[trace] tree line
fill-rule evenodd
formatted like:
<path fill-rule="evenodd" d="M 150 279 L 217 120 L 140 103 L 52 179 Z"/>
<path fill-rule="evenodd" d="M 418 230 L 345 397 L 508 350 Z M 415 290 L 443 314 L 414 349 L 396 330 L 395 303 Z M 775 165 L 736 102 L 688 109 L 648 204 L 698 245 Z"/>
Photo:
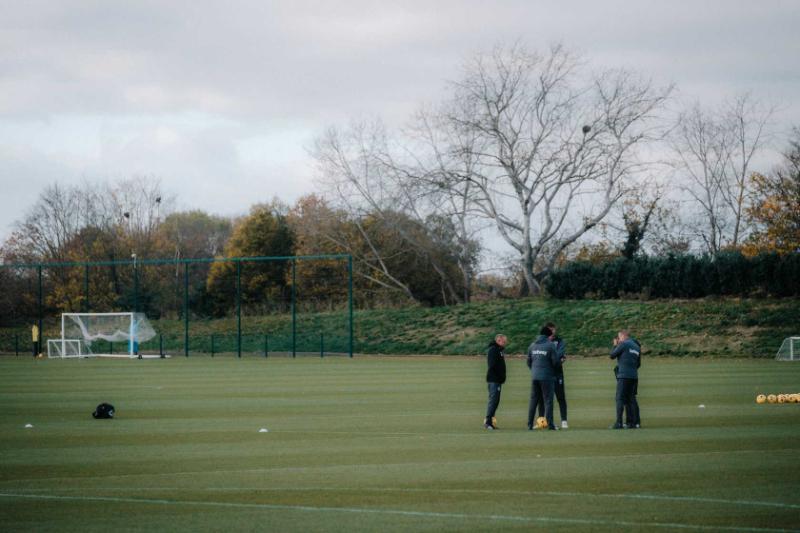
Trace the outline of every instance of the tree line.
<path fill-rule="evenodd" d="M 316 167 L 317 190 L 289 205 L 277 199 L 254 205 L 240 217 L 223 217 L 198 210 L 181 211 L 155 178 L 138 177 L 109 184 L 53 185 L 45 189 L 0 248 L 2 262 L 52 262 L 166 257 L 275 256 L 330 254 L 352 254 L 357 305 L 364 307 L 406 304 L 447 305 L 493 296 L 549 293 L 561 296 L 608 295 L 642 291 L 655 285 L 641 282 L 636 290 L 599 288 L 595 279 L 613 277 L 614 268 L 657 276 L 683 269 L 653 265 L 693 264 L 700 257 L 710 265 L 721 264 L 734 253 L 748 260 L 761 254 L 796 255 L 800 248 L 800 129 L 782 137 L 770 129 L 776 110 L 747 93 L 720 99 L 719 105 L 679 104 L 672 86 L 660 87 L 635 72 L 623 69 L 597 69 L 562 45 L 536 52 L 519 45 L 496 48 L 469 58 L 441 101 L 421 107 L 402 128 L 390 129 L 377 118 L 329 128 L 317 136 L 309 150 Z M 224 314 L 231 306 L 232 263 L 217 263 L 192 270 L 193 303 L 211 314 Z M 292 283 L 286 264 L 273 263 L 248 272 L 242 295 L 248 302 L 283 301 Z M 319 261 L 298 263 L 296 275 L 307 281 L 306 295 L 322 298 L 347 289 L 341 263 Z M 81 293 L 77 274 L 62 274 L 52 305 L 74 307 Z M 125 299 L 128 273 L 111 270 L 98 283 L 98 292 Z M 758 168 L 769 149 L 783 149 L 782 160 L 773 168 Z"/>

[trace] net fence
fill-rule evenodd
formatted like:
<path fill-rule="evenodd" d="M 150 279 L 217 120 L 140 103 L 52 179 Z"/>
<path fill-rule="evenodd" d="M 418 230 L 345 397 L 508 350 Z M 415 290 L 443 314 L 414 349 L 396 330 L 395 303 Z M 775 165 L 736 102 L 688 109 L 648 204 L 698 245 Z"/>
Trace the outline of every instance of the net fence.
<path fill-rule="evenodd" d="M 30 354 L 34 324 L 40 329 L 40 350 L 44 351 L 48 339 L 60 338 L 61 315 L 65 313 L 140 312 L 152 326 L 153 336 L 139 338 L 139 353 L 180 355 L 241 356 L 353 355 L 352 259 L 348 256 L 277 257 L 136 260 L 67 263 L 0 265 L 0 354 Z M 91 350 L 96 353 L 120 353 L 128 351 L 128 340 L 117 335 L 104 335 L 91 340 Z"/>

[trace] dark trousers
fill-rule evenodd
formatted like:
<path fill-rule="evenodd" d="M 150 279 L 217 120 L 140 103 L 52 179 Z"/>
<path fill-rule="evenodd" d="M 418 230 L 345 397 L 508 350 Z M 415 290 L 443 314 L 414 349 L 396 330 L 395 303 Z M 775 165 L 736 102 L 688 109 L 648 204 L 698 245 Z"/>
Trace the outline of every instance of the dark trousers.
<path fill-rule="evenodd" d="M 554 380 L 533 380 L 529 405 L 528 422 L 529 427 L 533 425 L 535 415 L 538 407 L 543 407 L 544 411 L 544 415 L 548 423 L 548 428 L 554 428 L 553 418 Z"/>
<path fill-rule="evenodd" d="M 631 421 L 636 422 L 638 415 L 638 410 L 635 398 L 636 385 L 638 380 L 627 378 L 617 378 L 616 399 L 616 424 L 622 424 L 623 409 L 626 414 L 626 420 L 630 423 Z"/>
<path fill-rule="evenodd" d="M 486 423 L 491 423 L 491 418 L 494 417 L 500 402 L 501 392 L 501 384 L 490 382 L 488 384 L 488 401 L 486 415 Z"/>
<path fill-rule="evenodd" d="M 636 379 L 633 387 L 632 400 L 632 413 L 626 412 L 626 424 L 629 426 L 641 425 L 640 412 L 639 406 L 637 398 L 638 390 L 638 379 Z"/>
<path fill-rule="evenodd" d="M 554 393 L 559 405 L 560 415 L 562 421 L 567 420 L 567 403 L 565 393 L 565 384 L 563 375 L 556 378 L 555 383 Z M 544 404 L 540 403 L 538 406 L 538 410 L 539 416 L 544 416 Z"/>
<path fill-rule="evenodd" d="M 562 422 L 567 419 L 567 394 L 564 388 L 564 376 L 560 376 L 556 378 L 555 385 L 555 390 L 556 400 L 558 400 L 558 409 L 561 414 L 561 420 Z M 544 416 L 544 403 L 539 403 L 539 416 Z"/>
<path fill-rule="evenodd" d="M 39 341 L 33 341 L 33 356 L 35 357 L 40 353 L 39 346 Z"/>
<path fill-rule="evenodd" d="M 560 417 L 562 422 L 567 420 L 567 404 L 565 392 L 565 384 L 563 375 L 557 377 L 555 381 L 555 396 L 558 402 L 560 413 Z"/>

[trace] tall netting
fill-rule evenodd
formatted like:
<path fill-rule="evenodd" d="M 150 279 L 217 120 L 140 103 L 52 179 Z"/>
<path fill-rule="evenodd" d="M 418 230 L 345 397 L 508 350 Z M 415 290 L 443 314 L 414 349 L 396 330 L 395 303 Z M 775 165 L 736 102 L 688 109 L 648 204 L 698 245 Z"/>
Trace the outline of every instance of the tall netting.
<path fill-rule="evenodd" d="M 793 337 L 789 337 L 784 340 L 776 355 L 776 360 L 793 361 L 800 361 L 800 336 Z"/>
<path fill-rule="evenodd" d="M 49 339 L 61 339 L 61 314 L 66 313 L 105 313 L 140 312 L 151 323 L 156 334 L 148 339 L 138 338 L 138 353 L 147 355 L 276 356 L 352 354 L 352 266 L 349 256 L 316 256 L 312 257 L 269 257 L 148 260 L 134 257 L 118 261 L 31 265 L 0 265 L 0 353 L 30 353 L 31 329 L 34 324 L 40 328 L 43 349 Z M 94 339 L 88 349 L 95 353 L 123 354 L 129 351 L 128 339 L 112 337 Z M 67 348 L 63 341 L 59 349 L 79 352 L 84 346 Z"/>

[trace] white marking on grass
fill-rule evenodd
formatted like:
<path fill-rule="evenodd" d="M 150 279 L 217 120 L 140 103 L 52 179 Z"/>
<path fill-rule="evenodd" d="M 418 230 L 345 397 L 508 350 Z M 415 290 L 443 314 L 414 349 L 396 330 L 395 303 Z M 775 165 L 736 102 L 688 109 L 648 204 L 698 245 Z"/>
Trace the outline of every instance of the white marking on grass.
<path fill-rule="evenodd" d="M 653 522 L 641 522 L 575 518 L 544 517 L 540 516 L 533 517 L 509 515 L 486 515 L 462 513 L 447 513 L 374 508 L 332 507 L 320 507 L 316 506 L 207 501 L 155 499 L 91 496 L 75 496 L 41 495 L 10 493 L 0 493 L 0 497 L 8 498 L 61 501 L 75 501 L 117 503 L 129 503 L 151 505 L 178 506 L 192 506 L 247 509 L 296 511 L 303 512 L 328 513 L 375 514 L 415 517 L 471 520 L 476 519 L 536 523 L 588 525 L 599 526 L 654 527 L 680 529 L 724 531 L 773 532 L 798 531 L 782 529 L 736 526 L 715 526 L 696 524 Z"/>
<path fill-rule="evenodd" d="M 477 494 L 523 496 L 585 497 L 621 499 L 619 498 L 661 501 L 677 501 L 703 504 L 708 503 L 728 505 L 738 505 L 792 509 L 800 509 L 800 504 L 751 500 L 735 500 L 720 498 L 648 494 L 624 493 L 602 493 L 567 491 L 534 491 L 512 490 L 462 489 L 441 489 L 382 487 L 325 487 L 321 486 L 299 487 L 193 487 L 92 487 L 91 490 L 110 491 L 144 491 L 148 492 L 167 491 L 171 492 L 180 491 L 234 492 L 253 491 L 290 492 L 377 492 L 420 493 Z M 87 487 L 53 488 L 15 489 L 32 492 L 41 491 L 85 491 Z"/>

